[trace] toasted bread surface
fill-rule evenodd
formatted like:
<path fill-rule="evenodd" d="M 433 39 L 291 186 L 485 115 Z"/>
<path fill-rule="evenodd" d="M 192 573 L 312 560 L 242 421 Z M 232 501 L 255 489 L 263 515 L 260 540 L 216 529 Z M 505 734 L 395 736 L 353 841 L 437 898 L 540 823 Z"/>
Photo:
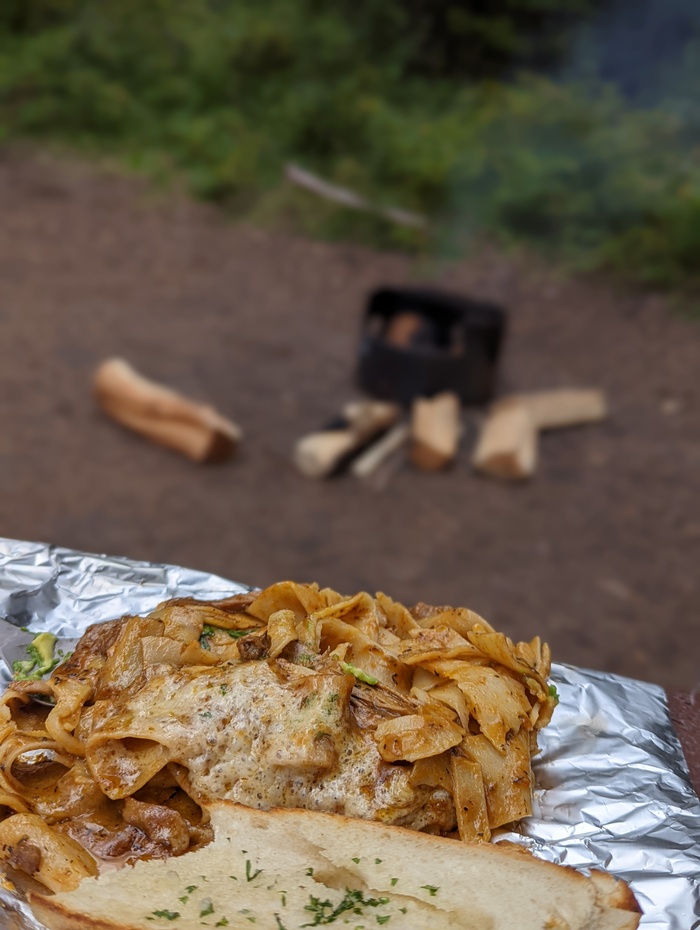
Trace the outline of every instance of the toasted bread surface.
<path fill-rule="evenodd" d="M 145 861 L 83 881 L 77 890 L 53 896 L 33 895 L 30 901 L 38 917 L 52 930 L 193 930 L 206 927 L 289 929 L 324 925 L 367 930 L 385 925 L 396 930 L 582 930 L 632 930 L 638 926 L 640 913 L 626 885 L 609 877 L 587 877 L 571 869 L 545 862 L 506 845 L 469 844 L 337 815 L 289 809 L 259 811 L 228 802 L 217 802 L 209 807 L 216 837 L 209 846 L 174 859 Z"/>

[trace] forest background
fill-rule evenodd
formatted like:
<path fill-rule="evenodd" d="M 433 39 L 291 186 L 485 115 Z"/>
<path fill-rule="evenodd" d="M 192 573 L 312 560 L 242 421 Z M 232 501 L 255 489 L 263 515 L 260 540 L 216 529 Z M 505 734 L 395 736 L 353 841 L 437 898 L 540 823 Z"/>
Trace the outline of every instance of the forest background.
<path fill-rule="evenodd" d="M 475 238 L 538 249 L 565 266 L 583 270 L 602 269 L 652 287 L 694 290 L 699 280 L 697 256 L 700 251 L 700 39 L 699 16 L 690 0 L 341 0 L 148 0 L 5 0 L 0 6 L 0 144 L 30 139 L 107 158 L 166 185 L 182 183 L 196 196 L 221 203 L 234 214 L 320 236 L 447 256 L 459 255 Z M 378 204 L 394 206 L 426 216 L 426 228 L 406 227 L 386 219 L 319 200 L 284 183 L 284 167 L 296 163 Z"/>

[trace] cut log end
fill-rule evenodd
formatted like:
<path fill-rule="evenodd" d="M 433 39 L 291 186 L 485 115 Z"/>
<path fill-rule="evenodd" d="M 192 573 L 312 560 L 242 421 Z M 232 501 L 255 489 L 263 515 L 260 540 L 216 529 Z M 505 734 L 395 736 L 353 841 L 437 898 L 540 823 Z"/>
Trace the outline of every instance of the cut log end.
<path fill-rule="evenodd" d="M 481 473 L 508 480 L 523 480 L 531 477 L 535 470 L 537 454 L 537 432 L 528 408 L 518 402 L 511 401 L 497 405 L 492 411 L 484 424 L 472 461 L 474 469 Z"/>
<path fill-rule="evenodd" d="M 461 431 L 459 398 L 453 392 L 446 392 L 431 398 L 417 398 L 412 405 L 410 458 L 418 468 L 428 471 L 436 471 L 445 469 L 453 462 L 457 452 Z"/>

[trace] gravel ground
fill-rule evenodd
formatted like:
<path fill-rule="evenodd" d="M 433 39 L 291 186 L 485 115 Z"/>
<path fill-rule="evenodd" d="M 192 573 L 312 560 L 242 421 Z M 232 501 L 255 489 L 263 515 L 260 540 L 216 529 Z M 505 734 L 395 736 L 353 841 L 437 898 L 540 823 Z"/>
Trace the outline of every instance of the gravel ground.
<path fill-rule="evenodd" d="M 324 423 L 351 397 L 360 316 L 366 295 L 374 286 L 420 281 L 420 271 L 408 257 L 303 240 L 230 223 L 214 210 L 175 198 L 159 201 L 140 183 L 38 156 L 14 152 L 0 157 L 0 311 L 3 323 L 0 376 L 0 531 L 4 536 L 48 541 L 89 551 L 184 564 L 261 586 L 283 577 L 317 581 L 347 592 L 382 589 L 400 600 L 466 604 L 517 639 L 539 634 L 550 642 L 556 659 L 689 689 L 700 677 L 700 324 L 673 311 L 658 297 L 614 290 L 603 282 L 560 279 L 549 270 L 493 254 L 442 269 L 438 283 L 450 289 L 499 301 L 509 309 L 511 326 L 502 372 L 502 390 L 578 385 L 602 386 L 610 397 L 612 416 L 605 424 L 547 435 L 542 442 L 540 466 L 534 481 L 515 488 L 473 476 L 467 461 L 480 413 L 467 411 L 463 447 L 451 472 L 427 475 L 402 464 L 382 487 L 365 486 L 346 476 L 323 484 L 303 479 L 289 463 L 294 439 Z M 246 440 L 237 459 L 219 466 L 197 466 L 114 425 L 96 411 L 90 394 L 90 374 L 101 359 L 117 353 L 145 373 L 212 403 L 243 426 Z"/>

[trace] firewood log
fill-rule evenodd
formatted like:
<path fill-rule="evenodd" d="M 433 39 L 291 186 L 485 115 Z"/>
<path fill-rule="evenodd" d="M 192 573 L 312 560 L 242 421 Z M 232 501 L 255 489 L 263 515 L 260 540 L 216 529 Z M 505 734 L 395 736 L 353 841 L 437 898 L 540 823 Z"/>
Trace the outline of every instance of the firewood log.
<path fill-rule="evenodd" d="M 453 392 L 444 392 L 432 398 L 417 398 L 412 405 L 411 432 L 411 460 L 421 469 L 431 471 L 444 469 L 453 461 L 456 455 L 461 431 L 459 398 Z"/>
<path fill-rule="evenodd" d="M 224 460 L 234 453 L 242 437 L 241 427 L 222 416 L 210 406 L 193 402 L 172 389 L 148 379 L 138 373 L 124 359 L 112 358 L 102 363 L 96 371 L 93 384 L 96 400 L 105 413 L 121 424 L 156 442 L 174 449 L 199 462 Z"/>

